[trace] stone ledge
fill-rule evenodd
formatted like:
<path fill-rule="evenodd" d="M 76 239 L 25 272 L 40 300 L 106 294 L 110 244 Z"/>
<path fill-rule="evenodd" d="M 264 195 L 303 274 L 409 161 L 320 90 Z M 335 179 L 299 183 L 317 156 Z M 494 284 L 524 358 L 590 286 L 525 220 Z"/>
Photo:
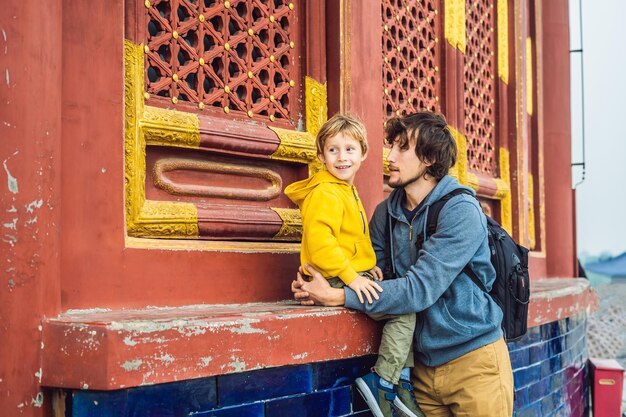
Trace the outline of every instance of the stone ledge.
<path fill-rule="evenodd" d="M 43 321 L 42 370 L 42 384 L 56 387 L 97 390 L 110 390 L 206 377 L 270 367 L 341 359 L 375 353 L 378 346 L 380 326 L 362 314 L 342 308 L 304 307 L 288 302 L 235 305 L 201 305 L 133 310 L 72 310 Z M 558 320 L 597 306 L 597 298 L 588 281 L 581 279 L 547 279 L 533 281 L 529 317 L 529 328 Z"/>

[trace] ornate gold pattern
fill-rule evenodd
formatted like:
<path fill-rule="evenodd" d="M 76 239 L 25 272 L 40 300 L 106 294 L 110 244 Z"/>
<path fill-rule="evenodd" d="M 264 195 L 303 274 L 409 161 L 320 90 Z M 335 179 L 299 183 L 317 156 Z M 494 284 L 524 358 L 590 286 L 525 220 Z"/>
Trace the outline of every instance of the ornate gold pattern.
<path fill-rule="evenodd" d="M 172 146 L 177 147 L 198 149 L 200 143 L 199 120 L 195 114 L 146 106 L 144 110 L 142 119 L 140 121 L 140 127 L 143 132 L 146 144 L 151 145 Z"/>
<path fill-rule="evenodd" d="M 508 37 L 508 0 L 497 0 L 497 28 L 498 32 L 497 41 L 498 63 L 498 74 L 501 80 L 506 84 L 508 84 L 509 73 L 508 54 L 508 46 L 509 42 Z"/>
<path fill-rule="evenodd" d="M 125 101 L 124 113 L 125 117 L 125 203 L 127 232 L 129 236 L 144 237 L 192 238 L 198 237 L 197 210 L 193 204 L 173 202 L 159 202 L 145 200 L 145 148 L 146 144 L 143 127 L 144 120 L 143 85 L 144 72 L 143 67 L 143 45 L 136 45 L 125 39 L 124 45 L 125 79 L 124 85 Z"/>
<path fill-rule="evenodd" d="M 528 178 L 527 176 L 528 184 L 528 227 L 529 245 L 529 249 L 534 250 L 536 245 L 535 224 L 534 196 L 534 179 L 532 174 L 528 172 Z"/>
<path fill-rule="evenodd" d="M 239 165 L 181 158 L 164 158 L 158 160 L 154 166 L 154 182 L 155 186 L 173 195 L 180 195 L 213 198 L 224 198 L 236 200 L 261 201 L 268 201 L 278 197 L 282 189 L 282 179 L 278 173 L 267 168 L 253 167 Z M 166 177 L 164 173 L 179 170 L 187 170 L 198 172 L 216 173 L 238 177 L 248 177 L 266 180 L 270 185 L 263 189 L 257 189 L 203 185 L 197 185 L 175 182 Z"/>
<path fill-rule="evenodd" d="M 527 37 L 526 42 L 526 106 L 528 115 L 532 116 L 533 112 L 533 71 L 532 48 L 532 39 L 529 37 Z"/>
<path fill-rule="evenodd" d="M 509 192 L 504 195 L 501 200 L 501 226 L 510 234 L 512 234 L 512 203 L 511 192 Z M 500 148 L 500 175 L 501 179 L 506 185 L 510 191 L 510 167 L 509 151 L 503 148 Z"/>
<path fill-rule="evenodd" d="M 302 236 L 302 221 L 300 211 L 296 209 L 276 208 L 270 208 L 280 217 L 283 222 L 282 226 L 278 233 L 274 236 L 274 240 L 301 240 Z"/>
<path fill-rule="evenodd" d="M 304 132 L 285 129 L 270 126 L 268 127 L 276 133 L 280 140 L 280 144 L 278 148 L 270 157 L 275 159 L 308 164 L 316 159 L 315 137 L 309 132 Z"/>
<path fill-rule="evenodd" d="M 453 126 L 448 126 L 449 129 L 452 135 L 455 140 L 457 147 L 457 159 L 456 163 L 450 170 L 450 175 L 456 178 L 460 183 L 465 184 L 467 183 L 466 176 L 468 163 L 467 152 L 467 142 L 465 137 L 457 130 Z"/>
<path fill-rule="evenodd" d="M 306 127 L 308 132 L 309 132 L 315 137 L 323 124 L 327 119 L 328 108 L 327 107 L 327 85 L 319 82 L 312 78 L 307 76 L 305 79 L 306 114 Z"/>
<path fill-rule="evenodd" d="M 444 21 L 444 34 L 449 43 L 454 47 L 465 53 L 466 49 L 466 31 L 465 0 L 444 0 L 444 7 L 445 14 Z"/>
<path fill-rule="evenodd" d="M 390 174 L 388 157 L 391 149 L 387 147 L 383 147 L 383 171 L 384 175 L 389 176 Z"/>

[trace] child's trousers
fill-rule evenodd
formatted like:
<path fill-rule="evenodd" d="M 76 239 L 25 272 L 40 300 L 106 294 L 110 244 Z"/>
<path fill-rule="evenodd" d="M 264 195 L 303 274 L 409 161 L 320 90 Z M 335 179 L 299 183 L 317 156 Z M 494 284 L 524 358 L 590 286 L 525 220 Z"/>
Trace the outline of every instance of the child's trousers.
<path fill-rule="evenodd" d="M 377 313 L 368 315 L 376 321 L 386 321 L 384 325 L 375 370 L 378 375 L 388 381 L 397 385 L 399 381 L 401 370 L 406 367 L 411 368 L 414 366 L 414 362 L 412 346 L 416 322 L 416 314 L 393 315 L 387 314 Z M 337 288 L 342 288 L 346 285 L 338 278 L 331 278 L 327 280 L 332 287 Z M 362 274 L 367 277 L 369 274 Z"/>

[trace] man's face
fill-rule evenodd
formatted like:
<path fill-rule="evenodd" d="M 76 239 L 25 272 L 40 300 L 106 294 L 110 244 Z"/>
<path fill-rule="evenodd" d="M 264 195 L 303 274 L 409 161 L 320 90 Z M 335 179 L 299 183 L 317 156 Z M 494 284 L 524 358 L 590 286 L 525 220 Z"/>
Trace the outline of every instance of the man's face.
<path fill-rule="evenodd" d="M 395 140 L 391 146 L 391 150 L 387 158 L 389 165 L 390 177 L 389 175 L 388 185 L 393 188 L 405 187 L 415 183 L 423 177 L 429 165 L 421 161 L 415 153 L 415 141 L 409 140 L 405 147 L 401 147 L 399 141 Z"/>

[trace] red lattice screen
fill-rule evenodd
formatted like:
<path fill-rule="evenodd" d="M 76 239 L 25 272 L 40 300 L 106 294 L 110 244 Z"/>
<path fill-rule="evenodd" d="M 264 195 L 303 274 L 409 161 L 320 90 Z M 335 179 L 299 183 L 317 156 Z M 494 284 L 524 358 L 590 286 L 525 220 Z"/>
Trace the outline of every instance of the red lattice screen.
<path fill-rule="evenodd" d="M 496 175 L 495 138 L 495 73 L 496 69 L 495 30 L 495 11 L 493 6 L 494 0 L 466 0 L 466 22 L 467 44 L 464 67 L 464 93 L 465 129 L 468 145 L 468 157 L 469 169 L 481 173 L 492 175 Z"/>
<path fill-rule="evenodd" d="M 384 110 L 385 118 L 422 110 L 440 111 L 440 52 L 439 35 L 441 31 L 440 13 L 436 6 L 440 2 L 423 0 L 418 1 L 406 0 L 381 0 L 383 31 L 382 41 L 383 65 L 382 71 L 383 83 Z"/>
<path fill-rule="evenodd" d="M 222 113 L 241 112 L 248 116 L 272 121 L 282 119 L 292 123 L 297 113 L 297 95 L 294 90 L 300 72 L 294 63 L 297 32 L 294 3 L 287 0 L 154 0 L 145 2 L 147 27 L 145 45 L 146 66 L 145 87 L 148 95 L 164 97 L 174 104 L 181 102 L 191 103 L 201 110 L 206 106 L 220 108 Z"/>

